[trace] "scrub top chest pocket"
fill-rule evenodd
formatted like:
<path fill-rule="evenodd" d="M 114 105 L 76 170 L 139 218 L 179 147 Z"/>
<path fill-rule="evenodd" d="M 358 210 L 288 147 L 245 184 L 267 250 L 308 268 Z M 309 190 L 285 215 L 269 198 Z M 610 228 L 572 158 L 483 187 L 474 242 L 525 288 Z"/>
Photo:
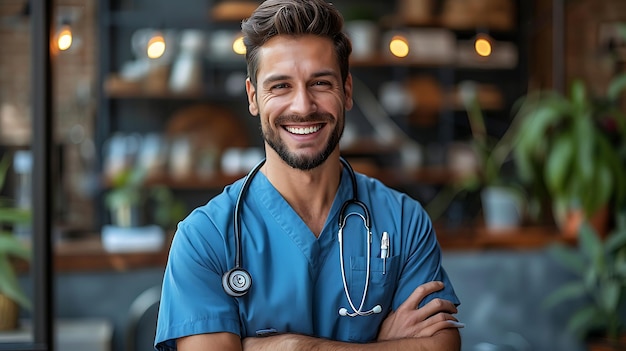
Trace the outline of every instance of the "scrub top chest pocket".
<path fill-rule="evenodd" d="M 357 342 L 369 342 L 376 339 L 378 331 L 378 327 L 391 310 L 393 297 L 398 284 L 399 266 L 399 256 L 391 256 L 385 259 L 378 257 L 370 257 L 370 267 L 369 286 L 366 292 L 365 300 L 363 305 L 366 310 L 378 305 L 382 306 L 382 312 L 373 314 L 366 316 L 357 316 L 345 319 L 341 322 L 349 324 L 349 335 L 350 341 Z M 349 268 L 347 272 L 347 278 L 349 290 L 354 303 L 358 306 L 363 298 L 364 286 L 366 282 L 367 272 L 367 257 L 361 256 L 351 256 L 349 259 Z M 373 250 L 373 253 L 378 250 Z"/>

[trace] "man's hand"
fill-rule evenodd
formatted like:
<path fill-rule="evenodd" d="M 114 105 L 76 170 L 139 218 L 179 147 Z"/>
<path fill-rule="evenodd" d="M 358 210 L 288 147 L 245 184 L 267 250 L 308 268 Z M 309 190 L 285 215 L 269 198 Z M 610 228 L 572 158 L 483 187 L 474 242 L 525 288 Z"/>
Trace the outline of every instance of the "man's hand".
<path fill-rule="evenodd" d="M 421 308 L 418 308 L 419 304 L 425 297 L 434 292 L 441 290 L 444 286 L 443 282 L 433 281 L 424 284 L 415 289 L 406 301 L 401 304 L 396 311 L 392 311 L 382 323 L 378 336 L 378 341 L 392 340 L 404 338 L 419 337 L 429 337 L 441 330 L 449 328 L 461 328 L 465 326 L 452 315 L 458 312 L 455 305 L 448 301 L 441 299 L 433 299 Z"/>

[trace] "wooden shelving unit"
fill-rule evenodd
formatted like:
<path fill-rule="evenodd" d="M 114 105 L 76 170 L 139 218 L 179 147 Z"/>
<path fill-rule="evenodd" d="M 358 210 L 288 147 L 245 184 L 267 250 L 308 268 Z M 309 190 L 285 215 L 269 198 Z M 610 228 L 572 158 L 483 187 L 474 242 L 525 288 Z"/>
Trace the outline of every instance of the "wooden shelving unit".
<path fill-rule="evenodd" d="M 57 242 L 54 248 L 54 271 L 59 272 L 102 271 L 127 271 L 136 269 L 155 268 L 164 268 L 166 264 L 169 248 L 173 234 L 169 235 L 163 248 L 159 251 L 143 252 L 115 253 L 107 252 L 102 245 L 98 232 L 78 239 Z M 498 250 L 530 250 L 541 249 L 558 242 L 570 244 L 574 244 L 573 239 L 562 236 L 556 228 L 535 226 L 531 227 L 523 227 L 508 231 L 500 232 L 488 232 L 484 228 L 470 225 L 457 229 L 448 229 L 435 225 L 438 239 L 443 251 L 461 250 L 465 251 Z M 16 264 L 21 272 L 28 271 L 28 264 L 22 261 L 17 261 Z"/>

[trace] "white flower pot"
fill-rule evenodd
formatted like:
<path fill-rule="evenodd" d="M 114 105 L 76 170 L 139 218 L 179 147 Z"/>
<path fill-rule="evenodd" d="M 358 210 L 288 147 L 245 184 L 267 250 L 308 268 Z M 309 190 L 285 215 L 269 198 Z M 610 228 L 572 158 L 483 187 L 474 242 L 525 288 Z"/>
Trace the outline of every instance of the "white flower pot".
<path fill-rule="evenodd" d="M 513 189 L 505 187 L 492 186 L 482 189 L 481 196 L 485 225 L 488 230 L 495 231 L 504 231 L 516 228 L 521 224 L 523 213 L 523 207 L 524 201 L 522 195 Z"/>

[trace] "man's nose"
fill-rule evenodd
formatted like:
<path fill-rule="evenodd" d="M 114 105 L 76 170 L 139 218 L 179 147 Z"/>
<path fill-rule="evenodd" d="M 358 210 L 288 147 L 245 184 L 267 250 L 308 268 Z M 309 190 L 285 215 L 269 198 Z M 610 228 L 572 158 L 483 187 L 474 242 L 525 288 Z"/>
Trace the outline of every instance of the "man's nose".
<path fill-rule="evenodd" d="M 312 93 L 305 88 L 301 88 L 296 90 L 291 104 L 291 109 L 293 113 L 299 115 L 304 116 L 308 115 L 313 112 L 317 109 L 315 99 Z"/>

